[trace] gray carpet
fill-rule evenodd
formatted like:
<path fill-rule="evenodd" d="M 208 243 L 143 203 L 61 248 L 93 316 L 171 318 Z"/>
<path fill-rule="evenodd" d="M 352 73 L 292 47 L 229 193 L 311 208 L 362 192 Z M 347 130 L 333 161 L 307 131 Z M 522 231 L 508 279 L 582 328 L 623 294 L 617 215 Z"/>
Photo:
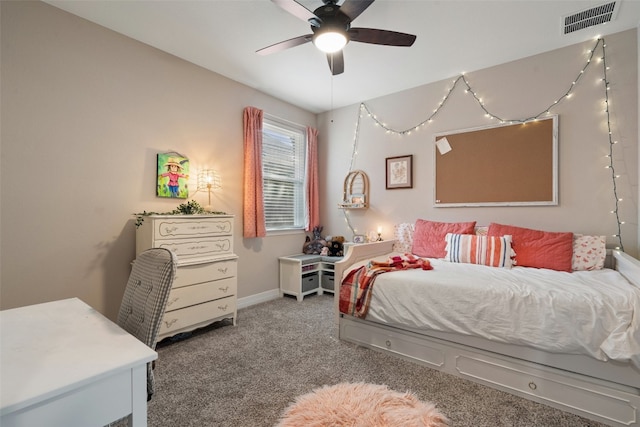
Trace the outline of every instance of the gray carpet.
<path fill-rule="evenodd" d="M 237 327 L 231 326 L 227 320 L 199 330 L 179 340 L 165 340 L 157 345 L 159 356 L 156 367 L 156 392 L 148 407 L 149 427 L 185 427 L 189 426 L 246 427 L 274 426 L 284 410 L 296 397 L 323 385 L 347 381 L 384 384 L 397 391 L 412 391 L 422 400 L 434 402 L 441 411 L 449 417 L 452 426 L 537 426 L 602 426 L 597 423 L 551 408 L 377 352 L 339 341 L 332 311 L 332 295 L 307 296 L 302 303 L 287 297 L 239 310 Z"/>

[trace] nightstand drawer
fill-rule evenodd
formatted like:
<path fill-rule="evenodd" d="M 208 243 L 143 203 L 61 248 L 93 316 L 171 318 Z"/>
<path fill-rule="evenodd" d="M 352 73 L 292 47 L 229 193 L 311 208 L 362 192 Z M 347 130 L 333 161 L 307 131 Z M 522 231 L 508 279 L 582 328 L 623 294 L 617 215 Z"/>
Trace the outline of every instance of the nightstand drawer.
<path fill-rule="evenodd" d="M 202 218 L 192 217 L 188 219 L 173 218 L 154 220 L 154 238 L 157 240 L 203 237 L 211 237 L 233 235 L 233 218 Z"/>
<path fill-rule="evenodd" d="M 172 288 L 174 289 L 195 284 L 237 276 L 237 259 L 214 262 L 203 264 L 186 265 L 178 267 Z"/>
<path fill-rule="evenodd" d="M 167 312 L 201 303 L 203 301 L 210 301 L 222 298 L 236 294 L 236 277 L 225 279 L 172 289 L 168 299 L 166 310 Z"/>

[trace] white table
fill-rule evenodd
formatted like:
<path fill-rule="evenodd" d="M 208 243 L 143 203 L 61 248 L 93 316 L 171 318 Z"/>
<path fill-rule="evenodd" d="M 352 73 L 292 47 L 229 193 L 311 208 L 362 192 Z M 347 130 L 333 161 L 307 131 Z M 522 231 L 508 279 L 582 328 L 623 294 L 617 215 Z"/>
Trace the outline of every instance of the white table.
<path fill-rule="evenodd" d="M 65 426 L 100 427 L 130 414 L 133 427 L 147 425 L 146 364 L 157 358 L 157 353 L 77 298 L 0 311 L 0 423 L 1 427 Z"/>

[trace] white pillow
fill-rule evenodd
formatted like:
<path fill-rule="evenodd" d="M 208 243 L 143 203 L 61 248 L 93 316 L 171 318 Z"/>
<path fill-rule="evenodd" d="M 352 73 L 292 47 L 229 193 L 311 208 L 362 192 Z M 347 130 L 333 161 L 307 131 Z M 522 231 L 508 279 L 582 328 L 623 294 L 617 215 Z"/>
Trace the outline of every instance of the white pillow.
<path fill-rule="evenodd" d="M 487 236 L 488 234 L 488 226 L 476 226 L 474 229 L 475 234 L 481 236 Z"/>
<path fill-rule="evenodd" d="M 574 234 L 573 243 L 572 270 L 577 271 L 598 270 L 604 268 L 604 264 L 606 255 L 606 240 L 605 236 L 597 236 Z"/>
<path fill-rule="evenodd" d="M 394 236 L 395 242 L 393 246 L 393 251 L 396 252 L 407 253 L 411 253 L 413 245 L 414 223 L 402 223 L 394 226 Z"/>

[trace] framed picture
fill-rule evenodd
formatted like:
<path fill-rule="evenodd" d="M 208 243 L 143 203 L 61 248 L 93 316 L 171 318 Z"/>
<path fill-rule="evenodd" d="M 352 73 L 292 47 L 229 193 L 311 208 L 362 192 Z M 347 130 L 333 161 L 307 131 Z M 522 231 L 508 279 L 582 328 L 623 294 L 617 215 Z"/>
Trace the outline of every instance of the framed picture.
<path fill-rule="evenodd" d="M 413 188 L 412 169 L 412 155 L 401 156 L 386 158 L 386 189 Z"/>
<path fill-rule="evenodd" d="M 157 175 L 156 196 L 161 197 L 187 199 L 189 196 L 188 186 L 189 172 L 189 159 L 175 152 L 170 152 L 166 153 L 158 153 L 157 158 Z"/>
<path fill-rule="evenodd" d="M 365 243 L 366 239 L 367 238 L 363 235 L 354 235 L 353 238 L 353 242 L 357 244 Z"/>
<path fill-rule="evenodd" d="M 365 199 L 365 195 L 363 194 L 353 194 L 352 193 L 350 202 L 353 204 L 365 204 L 366 200 Z"/>

